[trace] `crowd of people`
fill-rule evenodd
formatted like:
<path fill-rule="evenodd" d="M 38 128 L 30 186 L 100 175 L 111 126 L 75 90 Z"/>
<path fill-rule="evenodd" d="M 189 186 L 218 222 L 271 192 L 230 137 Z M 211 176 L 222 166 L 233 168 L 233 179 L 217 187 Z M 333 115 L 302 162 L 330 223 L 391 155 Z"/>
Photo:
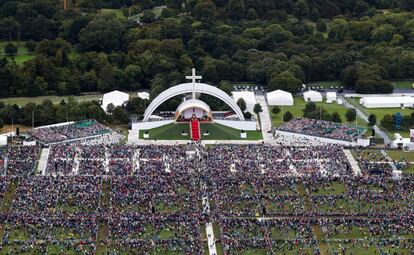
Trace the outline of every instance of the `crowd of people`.
<path fill-rule="evenodd" d="M 313 136 L 321 137 L 346 141 L 353 142 L 365 132 L 365 129 L 358 127 L 346 125 L 339 123 L 332 122 L 314 119 L 302 118 L 295 118 L 290 121 L 282 124 L 278 129 L 282 131 L 291 132 Z"/>
<path fill-rule="evenodd" d="M 215 222 L 219 231 L 216 241 L 226 254 L 235 254 L 248 250 L 254 253 L 282 254 L 286 253 L 313 254 L 320 252 L 311 225 L 320 225 L 333 252 L 353 251 L 353 247 L 363 245 L 383 248 L 393 245 L 402 249 L 413 249 L 412 238 L 414 231 L 410 226 L 414 213 L 414 180 L 404 177 L 397 180 L 363 171 L 363 176 L 353 176 L 342 147 L 333 145 L 293 146 L 242 145 L 186 146 L 170 146 L 60 144 L 51 146 L 45 176 L 0 177 L 0 203 L 3 195 L 9 190 L 10 180 L 18 180 L 8 214 L 0 211 L 0 220 L 5 229 L 0 246 L 0 253 L 6 251 L 12 254 L 37 248 L 40 253 L 54 245 L 64 253 L 77 245 L 77 254 L 88 254 L 99 245 L 106 245 L 109 254 L 144 254 L 151 251 L 160 254 L 173 251 L 186 254 L 203 254 L 202 226 L 207 222 Z M 38 157 L 39 148 L 35 146 L 18 148 L 0 147 L 2 158 L 21 160 Z M 354 150 L 354 156 L 360 164 L 365 161 L 387 163 L 391 160 L 376 151 Z M 103 224 L 107 224 L 109 234 L 97 243 L 97 228 Z M 342 237 L 352 231 L 354 227 L 367 229 L 360 237 Z M 206 196 L 209 201 L 208 209 L 203 201 Z"/>
<path fill-rule="evenodd" d="M 40 148 L 36 146 L 0 146 L 0 175 L 26 176 L 34 174 L 36 162 L 39 158 Z"/>
<path fill-rule="evenodd" d="M 351 170 L 349 163 L 341 147 L 336 145 L 314 146 L 278 146 L 256 145 L 223 145 L 211 147 L 206 149 L 208 164 L 211 170 L 221 172 L 222 168 L 234 172 L 240 171 L 244 174 L 249 171 L 258 172 L 269 175 L 288 176 L 317 175 L 349 175 Z"/>
<path fill-rule="evenodd" d="M 67 124 L 43 127 L 31 129 L 27 132 L 29 139 L 27 140 L 37 141 L 46 144 L 55 143 L 69 140 L 78 139 L 99 135 L 103 135 L 112 132 L 112 130 L 106 126 L 100 123 L 95 120 L 84 120 L 86 121 L 81 121 Z"/>

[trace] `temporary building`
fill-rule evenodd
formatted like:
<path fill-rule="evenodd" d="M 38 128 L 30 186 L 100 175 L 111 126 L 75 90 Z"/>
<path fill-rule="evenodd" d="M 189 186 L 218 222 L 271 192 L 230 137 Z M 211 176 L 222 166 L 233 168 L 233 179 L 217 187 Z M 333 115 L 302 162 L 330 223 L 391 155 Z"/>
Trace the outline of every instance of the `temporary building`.
<path fill-rule="evenodd" d="M 246 105 L 254 105 L 258 102 L 256 102 L 256 98 L 254 92 L 250 91 L 233 91 L 232 94 L 234 101 L 236 102 L 241 98 L 243 98 L 246 103 Z"/>
<path fill-rule="evenodd" d="M 294 105 L 294 100 L 292 94 L 288 92 L 281 90 L 277 90 L 267 93 L 267 100 L 269 105 L 276 106 L 290 106 Z"/>
<path fill-rule="evenodd" d="M 332 103 L 332 102 L 337 100 L 337 96 L 336 92 L 327 92 L 326 95 L 327 103 Z"/>
<path fill-rule="evenodd" d="M 150 96 L 151 95 L 147 92 L 138 92 L 137 95 L 138 97 L 144 100 L 149 100 Z"/>
<path fill-rule="evenodd" d="M 116 90 L 111 92 L 110 92 L 103 95 L 102 106 L 103 110 L 106 111 L 109 104 L 113 104 L 115 106 L 113 107 L 122 106 L 125 102 L 129 101 L 129 94 Z"/>
<path fill-rule="evenodd" d="M 7 145 L 7 135 L 5 134 L 1 134 L 0 137 L 0 145 Z"/>
<path fill-rule="evenodd" d="M 303 93 L 303 97 L 306 102 L 311 102 L 309 101 L 316 102 L 322 102 L 323 98 L 321 93 L 320 93 L 316 91 L 310 90 Z"/>
<path fill-rule="evenodd" d="M 414 97 L 404 96 L 396 97 L 388 96 L 376 96 L 372 97 L 364 97 L 360 99 L 360 104 L 365 107 L 368 108 L 397 108 L 408 107 L 412 108 L 414 105 Z"/>

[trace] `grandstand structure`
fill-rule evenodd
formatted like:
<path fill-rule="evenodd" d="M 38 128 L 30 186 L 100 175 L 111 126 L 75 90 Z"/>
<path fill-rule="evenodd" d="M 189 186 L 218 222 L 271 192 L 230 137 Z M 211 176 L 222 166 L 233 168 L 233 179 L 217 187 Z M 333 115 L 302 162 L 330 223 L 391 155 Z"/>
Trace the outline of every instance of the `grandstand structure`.
<path fill-rule="evenodd" d="M 74 122 L 74 121 L 38 127 L 29 130 L 24 134 L 27 142 L 36 142 L 43 145 L 49 145 L 61 143 L 65 143 L 76 142 L 84 140 L 89 140 L 94 139 L 106 134 L 113 132 L 110 128 L 100 123 L 95 120 L 85 120 Z"/>

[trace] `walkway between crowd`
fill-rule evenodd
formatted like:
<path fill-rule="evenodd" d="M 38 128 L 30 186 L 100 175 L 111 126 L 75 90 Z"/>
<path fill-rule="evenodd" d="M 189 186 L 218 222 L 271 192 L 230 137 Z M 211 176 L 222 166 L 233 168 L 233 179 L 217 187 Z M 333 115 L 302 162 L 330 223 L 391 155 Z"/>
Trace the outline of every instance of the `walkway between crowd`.
<path fill-rule="evenodd" d="M 47 174 L 46 173 L 47 164 L 49 156 L 50 150 L 50 148 L 46 148 L 42 149 L 37 170 L 37 173 L 41 173 L 43 175 Z"/>
<path fill-rule="evenodd" d="M 354 158 L 350 151 L 351 150 L 343 149 L 344 153 L 351 165 L 352 171 L 353 172 L 355 176 L 360 175 L 361 175 L 361 170 L 357 162 Z"/>
<path fill-rule="evenodd" d="M 341 96 L 340 99 L 342 99 L 343 102 L 345 107 L 351 109 L 355 109 L 357 113 L 358 116 L 367 122 L 368 122 L 368 116 L 365 115 L 361 110 L 354 106 L 349 103 L 345 98 Z M 391 143 L 391 140 L 386 133 L 381 130 L 377 125 L 373 126 L 373 127 L 377 135 L 384 139 L 384 144 L 388 144 Z"/>
<path fill-rule="evenodd" d="M 398 170 L 394 162 L 391 158 L 387 153 L 385 150 L 381 150 L 381 154 L 387 159 L 388 159 L 388 163 L 393 170 L 393 176 L 399 176 L 403 173 L 399 170 Z"/>
<path fill-rule="evenodd" d="M 264 95 L 258 95 L 257 93 L 256 97 L 256 101 L 261 105 L 262 111 L 259 115 L 261 123 L 261 128 L 264 142 L 269 142 L 273 139 L 270 137 L 272 137 L 271 133 L 267 133 L 272 129 L 271 119 L 270 117 L 268 105 L 266 99 Z"/>
<path fill-rule="evenodd" d="M 213 224 L 211 222 L 207 222 L 206 225 L 206 233 L 208 244 L 209 254 L 212 255 L 217 255 L 217 250 L 215 240 L 214 232 L 213 228 Z M 210 213 L 210 209 L 208 197 L 206 196 L 202 198 L 203 209 L 203 213 L 205 214 L 209 214 Z"/>

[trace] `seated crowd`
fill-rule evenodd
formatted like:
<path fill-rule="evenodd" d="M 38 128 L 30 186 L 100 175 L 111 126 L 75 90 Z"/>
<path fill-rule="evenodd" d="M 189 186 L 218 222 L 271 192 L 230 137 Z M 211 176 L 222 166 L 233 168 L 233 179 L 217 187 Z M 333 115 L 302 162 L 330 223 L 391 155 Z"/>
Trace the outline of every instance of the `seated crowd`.
<path fill-rule="evenodd" d="M 328 138 L 353 142 L 364 133 L 365 129 L 358 127 L 351 126 L 338 123 L 320 120 L 304 118 L 295 118 L 290 121 L 282 124 L 278 129 L 282 131 L 298 133 L 313 136 Z"/>
<path fill-rule="evenodd" d="M 373 248 L 386 254 L 391 254 L 391 248 L 399 254 L 413 250 L 414 182 L 412 178 L 391 179 L 386 175 L 374 175 L 363 172 L 363 176 L 352 176 L 349 164 L 340 146 L 311 146 L 221 145 L 197 147 L 197 154 L 192 160 L 187 156 L 187 146 L 156 146 L 71 144 L 51 146 L 47 168 L 45 176 L 9 177 L 0 177 L 0 204 L 4 193 L 14 191 L 9 210 L 0 211 L 0 222 L 3 230 L 0 245 L 0 254 L 93 254 L 99 246 L 105 246 L 108 254 L 203 254 L 205 222 L 214 222 L 217 233 L 215 238 L 225 254 L 316 254 L 320 253 L 313 229 L 319 226 L 333 254 L 353 254 Z M 15 148 L 0 147 L 2 158 L 21 160 L 36 156 L 37 147 Z M 368 159 L 373 162 L 389 163 L 389 159 L 371 152 L 357 151 L 355 155 L 361 161 Z M 106 225 L 107 231 L 103 238 L 98 239 L 98 226 Z M 209 201 L 208 210 L 202 201 L 206 196 Z M 11 188 L 10 182 L 17 183 L 16 188 Z"/>
<path fill-rule="evenodd" d="M 28 140 L 38 141 L 47 144 L 60 142 L 68 140 L 83 138 L 98 135 L 102 135 L 111 132 L 111 129 L 100 123 L 94 120 L 86 120 L 64 125 L 43 127 L 39 128 L 30 129 L 27 133 L 30 139 Z"/>
<path fill-rule="evenodd" d="M 23 176 L 32 175 L 34 172 L 35 165 L 38 158 L 39 158 L 40 148 L 36 146 L 0 146 L 0 175 L 4 174 L 12 176 Z"/>

